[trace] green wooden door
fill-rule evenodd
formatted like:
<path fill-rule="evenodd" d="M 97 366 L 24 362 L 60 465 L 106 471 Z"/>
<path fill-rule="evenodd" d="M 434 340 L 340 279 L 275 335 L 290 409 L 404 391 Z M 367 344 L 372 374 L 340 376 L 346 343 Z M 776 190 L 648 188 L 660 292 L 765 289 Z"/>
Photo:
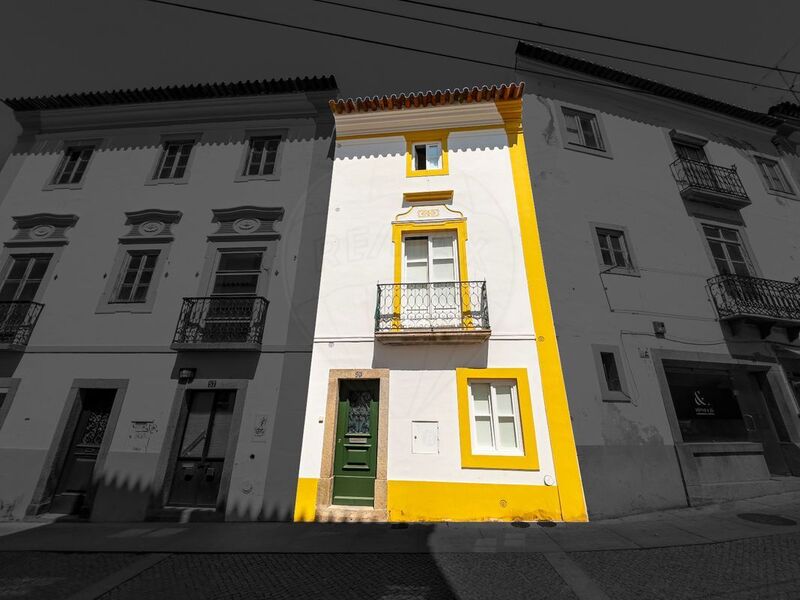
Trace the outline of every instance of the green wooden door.
<path fill-rule="evenodd" d="M 374 484 L 376 476 L 377 464 L 378 393 L 375 385 L 348 386 L 348 382 L 341 382 L 337 420 L 335 454 L 334 461 L 333 504 L 340 505 L 374 506 Z M 362 382 L 367 385 L 372 382 Z"/>

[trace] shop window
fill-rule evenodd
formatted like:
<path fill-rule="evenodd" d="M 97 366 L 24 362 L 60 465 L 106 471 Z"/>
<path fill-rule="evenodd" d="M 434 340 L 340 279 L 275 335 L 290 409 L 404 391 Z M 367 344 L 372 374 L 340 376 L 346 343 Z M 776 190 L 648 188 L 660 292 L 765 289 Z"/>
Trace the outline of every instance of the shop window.
<path fill-rule="evenodd" d="M 665 369 L 666 376 L 681 434 L 684 442 L 727 442 L 748 441 L 749 437 L 746 423 L 737 399 L 731 374 L 727 371 L 689 368 L 670 367 Z"/>

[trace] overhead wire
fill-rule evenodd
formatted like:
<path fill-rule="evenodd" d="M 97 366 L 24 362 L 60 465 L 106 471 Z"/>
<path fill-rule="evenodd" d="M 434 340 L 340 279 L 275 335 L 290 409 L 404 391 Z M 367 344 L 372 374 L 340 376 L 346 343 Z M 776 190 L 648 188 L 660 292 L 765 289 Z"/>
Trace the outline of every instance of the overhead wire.
<path fill-rule="evenodd" d="M 214 15 L 252 22 L 267 24 L 333 37 L 422 54 L 477 64 L 509 70 L 551 77 L 557 79 L 576 82 L 601 87 L 652 96 L 659 95 L 649 89 L 635 88 L 596 80 L 537 70 L 474 58 L 470 58 L 433 50 L 429 50 L 347 34 L 332 32 L 316 28 L 230 12 L 217 9 L 213 9 L 167 0 L 139 0 L 148 3 L 173 7 Z"/>
<path fill-rule="evenodd" d="M 487 18 L 548 29 L 633 45 L 670 52 L 757 68 L 800 75 L 800 71 L 768 65 L 737 59 L 677 48 L 604 34 L 566 27 L 546 24 L 540 21 L 532 21 L 482 12 L 473 10 L 423 2 L 419 0 L 395 0 L 404 3 Z"/>
<path fill-rule="evenodd" d="M 309 0 L 317 3 L 386 16 L 440 26 L 452 29 L 517 41 L 577 52 L 674 71 L 758 87 L 792 93 L 790 88 L 731 77 L 660 63 L 572 46 L 533 39 L 499 32 L 489 31 L 477 28 L 391 12 L 368 7 L 358 6 L 332 0 Z"/>

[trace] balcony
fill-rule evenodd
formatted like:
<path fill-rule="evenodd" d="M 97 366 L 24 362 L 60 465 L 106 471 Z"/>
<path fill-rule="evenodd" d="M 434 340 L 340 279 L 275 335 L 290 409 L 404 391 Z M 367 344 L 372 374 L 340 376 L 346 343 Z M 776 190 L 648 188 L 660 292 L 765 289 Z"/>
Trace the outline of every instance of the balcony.
<path fill-rule="evenodd" d="M 375 317 L 375 329 L 376 339 L 385 344 L 442 343 L 470 343 L 481 342 L 489 338 L 491 331 L 489 321 L 486 287 L 485 281 L 459 281 L 455 282 L 389 284 L 378 284 L 377 289 L 377 301 Z"/>
<path fill-rule="evenodd" d="M 23 351 L 27 345 L 31 334 L 35 326 L 44 305 L 39 303 L 28 301 L 15 301 L 11 302 L 0 302 L 0 350 Z"/>
<path fill-rule="evenodd" d="M 763 339 L 769 336 L 773 326 L 785 326 L 790 343 L 795 341 L 800 333 L 800 284 L 739 275 L 720 275 L 708 280 L 708 285 L 720 319 L 730 322 L 735 329 L 737 323 L 748 322 L 756 324 Z"/>
<path fill-rule="evenodd" d="M 738 209 L 748 206 L 751 202 L 734 166 L 728 168 L 710 164 L 706 162 L 679 158 L 670 165 L 674 177 L 679 187 L 680 194 L 684 199 L 704 202 L 730 208 Z"/>
<path fill-rule="evenodd" d="M 184 298 L 182 307 L 171 348 L 178 350 L 260 350 L 263 334 L 268 302 L 264 297 L 246 296 L 229 297 L 219 296 L 217 297 L 204 297 Z"/>

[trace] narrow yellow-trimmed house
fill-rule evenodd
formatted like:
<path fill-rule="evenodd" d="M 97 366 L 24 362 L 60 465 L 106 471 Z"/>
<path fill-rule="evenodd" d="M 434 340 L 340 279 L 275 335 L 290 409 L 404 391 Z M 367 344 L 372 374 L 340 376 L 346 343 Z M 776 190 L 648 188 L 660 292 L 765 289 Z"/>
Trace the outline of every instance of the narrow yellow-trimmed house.
<path fill-rule="evenodd" d="M 548 294 L 521 122 L 522 84 L 331 101 L 337 135 L 294 520 L 456 521 L 535 519 L 585 521 L 587 515 Z"/>

